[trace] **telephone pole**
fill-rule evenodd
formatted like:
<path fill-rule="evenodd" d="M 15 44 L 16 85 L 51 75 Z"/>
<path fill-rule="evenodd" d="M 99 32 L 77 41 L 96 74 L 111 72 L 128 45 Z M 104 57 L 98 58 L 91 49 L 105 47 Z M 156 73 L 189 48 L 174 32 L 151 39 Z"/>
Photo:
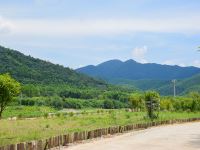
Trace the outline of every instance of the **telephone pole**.
<path fill-rule="evenodd" d="M 174 91 L 174 97 L 176 97 L 176 80 L 174 80 L 176 79 L 172 80 Z"/>

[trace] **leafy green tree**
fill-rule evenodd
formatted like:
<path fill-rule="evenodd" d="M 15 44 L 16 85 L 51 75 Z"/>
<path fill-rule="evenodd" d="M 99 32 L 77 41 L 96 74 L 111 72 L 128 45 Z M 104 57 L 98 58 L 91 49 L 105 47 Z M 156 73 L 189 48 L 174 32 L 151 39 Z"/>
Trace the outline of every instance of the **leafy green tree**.
<path fill-rule="evenodd" d="M 129 100 L 130 106 L 132 110 L 138 111 L 142 109 L 144 105 L 144 99 L 142 95 L 137 93 L 132 94 L 130 95 Z"/>
<path fill-rule="evenodd" d="M 172 101 L 173 101 L 173 98 L 167 97 L 162 97 L 160 101 L 160 110 L 163 111 L 173 111 L 174 109 Z"/>
<path fill-rule="evenodd" d="M 192 102 L 191 111 L 196 111 L 200 110 L 200 94 L 197 92 L 192 92 L 189 94 L 192 99 Z"/>
<path fill-rule="evenodd" d="M 148 117 L 153 120 L 153 119 L 158 118 L 158 114 L 160 107 L 160 97 L 159 93 L 158 93 L 154 91 L 149 91 L 145 93 L 145 102 L 147 110 Z"/>
<path fill-rule="evenodd" d="M 0 119 L 1 119 L 3 111 L 4 111 L 7 105 L 8 105 L 11 101 L 12 103 L 13 97 L 18 96 L 19 92 L 20 94 L 21 87 L 19 82 L 18 82 L 14 79 L 8 74 L 2 74 L 4 75 L 0 75 Z"/>
<path fill-rule="evenodd" d="M 114 104 L 112 100 L 105 100 L 104 103 L 104 108 L 107 109 L 114 109 Z"/>

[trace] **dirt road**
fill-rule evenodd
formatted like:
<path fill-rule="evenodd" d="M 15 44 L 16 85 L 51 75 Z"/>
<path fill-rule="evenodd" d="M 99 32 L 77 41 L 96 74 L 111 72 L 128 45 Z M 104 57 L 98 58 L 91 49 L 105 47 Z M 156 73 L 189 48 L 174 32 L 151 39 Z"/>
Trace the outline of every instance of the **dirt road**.
<path fill-rule="evenodd" d="M 113 138 L 104 138 L 92 141 L 87 142 L 82 144 L 73 145 L 62 149 L 71 150 L 200 150 L 200 122 L 197 122 L 193 123 L 189 123 L 172 125 L 156 127 L 140 131 L 137 131 L 121 135 L 112 137 Z"/>

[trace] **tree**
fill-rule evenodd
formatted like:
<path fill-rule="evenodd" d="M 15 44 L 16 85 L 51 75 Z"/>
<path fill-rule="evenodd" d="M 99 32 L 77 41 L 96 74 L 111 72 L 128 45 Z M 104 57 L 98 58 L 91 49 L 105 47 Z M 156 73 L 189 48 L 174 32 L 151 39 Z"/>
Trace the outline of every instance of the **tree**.
<path fill-rule="evenodd" d="M 162 97 L 162 99 L 160 101 L 160 110 L 163 111 L 173 111 L 174 110 L 173 105 L 172 101 L 173 103 L 173 99 L 172 99 L 169 97 Z"/>
<path fill-rule="evenodd" d="M 192 99 L 192 102 L 191 111 L 196 111 L 200 110 L 200 94 L 197 92 L 190 92 L 189 94 Z"/>
<path fill-rule="evenodd" d="M 158 113 L 156 115 L 156 111 L 157 112 L 159 112 L 160 106 L 160 97 L 159 93 L 158 93 L 154 91 L 149 91 L 145 93 L 145 102 L 147 110 L 148 116 L 149 118 L 153 120 L 153 119 L 158 118 Z"/>
<path fill-rule="evenodd" d="M 114 104 L 112 100 L 105 100 L 104 103 L 104 108 L 107 109 L 114 109 Z"/>
<path fill-rule="evenodd" d="M 19 82 L 18 82 L 14 79 L 8 74 L 2 74 L 4 75 L 0 75 L 0 119 L 1 119 L 3 111 L 4 111 L 7 105 L 11 102 L 12 102 L 13 98 L 14 97 L 19 95 L 21 90 L 21 87 Z"/>
<path fill-rule="evenodd" d="M 137 93 L 133 94 L 131 94 L 129 98 L 129 102 L 132 110 L 134 110 L 138 111 L 142 109 L 144 105 L 142 104 L 144 104 L 143 101 L 143 96 Z"/>

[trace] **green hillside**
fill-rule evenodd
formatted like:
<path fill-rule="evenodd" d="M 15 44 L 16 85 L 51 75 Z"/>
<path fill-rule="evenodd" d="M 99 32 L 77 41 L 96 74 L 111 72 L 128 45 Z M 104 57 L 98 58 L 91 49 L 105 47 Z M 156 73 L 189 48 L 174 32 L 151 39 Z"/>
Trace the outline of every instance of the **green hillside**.
<path fill-rule="evenodd" d="M 136 88 L 139 90 L 145 91 L 148 90 L 155 90 L 159 92 L 160 94 L 165 95 L 173 95 L 173 85 L 171 81 L 172 80 L 134 80 L 116 79 L 112 79 L 114 80 L 109 80 L 109 82 L 114 84 L 131 88 Z M 198 75 L 192 76 L 192 77 L 180 80 L 177 80 L 176 90 L 178 95 L 181 95 L 189 93 L 191 91 L 200 91 L 200 74 L 196 74 Z"/>
<path fill-rule="evenodd" d="M 2 47 L 0 47 L 0 74 L 4 73 L 8 73 L 22 84 L 22 92 L 20 97 L 16 97 L 15 105 L 24 105 L 31 106 L 35 105 L 40 107 L 41 105 L 54 107 L 58 109 L 65 108 L 104 108 L 122 108 L 127 107 L 128 103 L 129 94 L 134 91 L 126 88 L 123 88 L 111 85 L 101 80 L 92 78 L 82 74 L 78 73 L 71 69 L 45 61 L 31 57 L 32 56 L 27 56 L 17 51 Z"/>
<path fill-rule="evenodd" d="M 109 82 L 110 83 L 117 85 L 123 86 L 131 88 L 137 88 L 137 89 L 145 91 L 146 90 L 150 90 L 157 89 L 164 85 L 165 85 L 170 81 L 166 80 L 136 80 L 120 79 L 110 79 Z"/>
<path fill-rule="evenodd" d="M 0 74 L 3 73 L 9 73 L 16 79 L 20 82 L 26 84 L 53 84 L 66 83 L 69 85 L 78 86 L 80 86 L 103 87 L 108 85 L 102 81 L 100 81 L 82 74 L 76 72 L 68 68 L 45 61 L 31 57 L 32 56 L 27 56 L 17 51 L 6 48 L 0 46 Z"/>
<path fill-rule="evenodd" d="M 174 66 L 151 63 L 149 63 L 143 64 L 130 59 L 130 60 L 125 61 L 123 62 L 119 60 L 113 60 L 107 61 L 95 66 L 91 65 L 87 66 L 77 69 L 77 71 L 93 77 L 96 77 L 104 79 L 108 81 L 111 80 L 116 79 L 137 80 L 165 80 L 180 79 L 184 79 L 200 73 L 200 68 L 189 66 L 191 67 L 181 67 L 176 65 Z"/>
<path fill-rule="evenodd" d="M 176 88 L 178 96 L 179 95 L 187 94 L 188 92 L 193 91 L 199 91 L 200 93 L 200 74 L 193 76 L 189 78 L 182 80 L 178 80 L 177 83 Z M 166 95 L 172 95 L 173 93 L 173 84 L 169 82 L 168 84 L 157 89 L 161 94 Z"/>

